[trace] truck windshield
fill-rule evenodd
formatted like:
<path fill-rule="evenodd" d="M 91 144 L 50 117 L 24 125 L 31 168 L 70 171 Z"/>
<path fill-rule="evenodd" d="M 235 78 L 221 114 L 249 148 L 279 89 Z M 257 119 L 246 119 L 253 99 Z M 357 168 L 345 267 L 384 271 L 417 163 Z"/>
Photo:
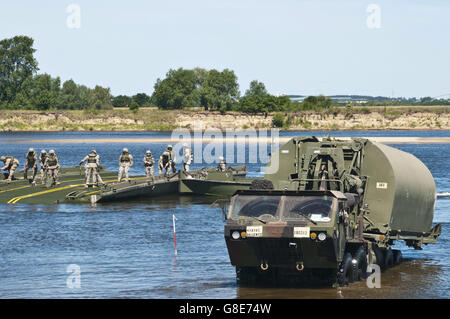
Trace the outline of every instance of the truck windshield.
<path fill-rule="evenodd" d="M 283 219 L 289 220 L 294 219 L 304 219 L 303 216 L 314 221 L 318 221 L 327 222 L 331 220 L 330 218 L 333 206 L 333 197 L 325 196 L 303 196 L 299 197 L 295 196 L 287 196 L 284 201 L 283 215 Z"/>
<path fill-rule="evenodd" d="M 243 195 L 234 197 L 231 203 L 232 211 L 232 218 L 236 219 L 240 217 L 252 217 L 261 220 L 265 221 L 278 219 L 278 213 L 277 215 L 279 204 L 280 204 L 281 196 L 251 196 Z"/>
<path fill-rule="evenodd" d="M 329 222 L 331 219 L 331 214 L 337 204 L 337 200 L 333 197 L 327 196 L 279 196 L 245 195 L 237 195 L 232 198 L 230 214 L 231 219 L 237 219 L 241 217 L 251 218 L 265 222 L 279 220 L 280 218 L 286 220 L 311 220 L 314 222 Z"/>

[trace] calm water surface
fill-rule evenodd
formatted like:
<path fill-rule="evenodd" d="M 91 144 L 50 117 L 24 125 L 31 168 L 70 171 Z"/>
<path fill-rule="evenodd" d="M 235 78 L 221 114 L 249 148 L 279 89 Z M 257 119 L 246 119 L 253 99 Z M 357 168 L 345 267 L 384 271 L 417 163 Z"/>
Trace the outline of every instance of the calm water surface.
<path fill-rule="evenodd" d="M 450 199 L 437 200 L 435 221 L 443 224 L 442 234 L 437 244 L 426 246 L 423 251 L 415 251 L 398 242 L 395 248 L 401 249 L 406 260 L 401 264 L 382 273 L 382 289 L 368 289 L 363 281 L 344 288 L 305 289 L 261 288 L 240 287 L 236 284 L 234 268 L 230 264 L 223 234 L 223 224 L 220 210 L 208 207 L 215 198 L 208 197 L 168 196 L 157 200 L 141 201 L 101 205 L 95 207 L 80 205 L 0 205 L 0 298 L 109 298 L 120 297 L 143 298 L 450 298 Z M 128 147 L 137 160 L 132 173 L 142 174 L 141 158 L 148 147 L 157 157 L 167 145 L 160 144 L 143 145 L 138 143 L 129 145 L 107 144 L 51 144 L 51 138 L 57 138 L 118 137 L 168 137 L 169 133 L 16 133 L 0 135 L 1 151 L 22 159 L 28 147 L 55 149 L 63 165 L 75 165 L 94 147 L 101 156 L 101 163 L 116 171 L 118 157 L 123 147 Z M 450 144 L 398 144 L 393 146 L 414 154 L 426 164 L 435 178 L 438 192 L 450 192 Z M 450 132 L 335 132 L 335 136 L 450 136 Z M 72 264 L 79 265 L 81 273 L 81 289 L 69 289 L 66 284 L 69 274 L 66 268 Z M 50 139 L 46 144 L 27 145 L 13 141 L 19 138 Z M 172 226 L 172 213 L 177 216 L 177 233 L 178 255 L 175 259 Z M 259 172 L 261 164 L 248 164 L 249 176 L 262 176 Z M 288 132 L 279 135 L 304 135 L 309 134 Z M 193 169 L 207 165 L 203 163 L 194 165 Z M 317 137 L 326 133 L 314 132 Z"/>

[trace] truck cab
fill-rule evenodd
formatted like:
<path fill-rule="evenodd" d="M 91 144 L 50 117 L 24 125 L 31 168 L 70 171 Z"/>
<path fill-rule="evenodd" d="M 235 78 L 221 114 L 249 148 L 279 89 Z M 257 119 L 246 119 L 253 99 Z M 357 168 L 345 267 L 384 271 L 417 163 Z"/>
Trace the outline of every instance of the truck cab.
<path fill-rule="evenodd" d="M 256 277 L 270 273 L 274 276 L 293 275 L 293 274 L 323 277 L 325 273 L 334 277 L 345 246 L 345 229 L 343 225 L 345 217 L 344 209 L 347 199 L 343 194 L 337 191 L 302 191 L 246 190 L 235 193 L 231 199 L 225 227 L 225 238 L 232 265 L 236 267 L 238 278 L 242 280 L 242 271 L 247 278 L 249 273 L 253 273 Z"/>

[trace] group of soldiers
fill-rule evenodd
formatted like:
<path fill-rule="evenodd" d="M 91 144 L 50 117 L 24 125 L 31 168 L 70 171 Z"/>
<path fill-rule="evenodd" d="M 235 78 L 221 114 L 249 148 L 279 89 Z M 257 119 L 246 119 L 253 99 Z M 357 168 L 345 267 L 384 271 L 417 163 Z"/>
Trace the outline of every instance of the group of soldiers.
<path fill-rule="evenodd" d="M 54 150 L 50 150 L 47 154 L 46 150 L 42 150 L 38 158 L 36 151 L 32 148 L 30 148 L 25 157 L 26 159 L 24 171 L 24 179 L 28 179 L 28 171 L 31 170 L 32 174 L 32 179 L 29 181 L 34 185 L 36 185 L 36 177 L 38 169 L 38 162 L 40 165 L 41 184 L 45 184 L 50 177 L 55 185 L 60 184 L 58 180 L 58 174 L 60 167 L 59 160 Z M 1 156 L 0 159 L 5 164 L 0 170 L 7 171 L 7 176 L 6 180 L 9 182 L 16 178 L 14 176 L 16 168 L 20 165 L 20 161 L 12 156 Z"/>
<path fill-rule="evenodd" d="M 36 177 L 38 169 L 38 162 L 40 165 L 40 175 L 42 184 L 46 184 L 49 177 L 54 185 L 60 185 L 58 178 L 60 166 L 58 157 L 53 149 L 48 152 L 42 150 L 39 157 L 33 148 L 30 148 L 25 157 L 26 159 L 24 173 L 24 180 L 28 179 L 28 170 L 32 170 L 32 178 L 29 180 L 32 185 L 36 185 Z M 86 180 L 85 187 L 100 185 L 105 185 L 99 173 L 100 167 L 99 156 L 94 149 L 89 154 L 82 159 L 79 164 L 81 166 L 84 162 Z M 171 144 L 167 148 L 161 155 L 158 162 L 159 172 L 167 175 L 171 172 L 176 173 L 176 156 Z M 129 152 L 127 148 L 124 148 L 119 158 L 119 165 L 118 182 L 122 181 L 123 176 L 125 176 L 125 180 L 129 182 L 129 171 L 134 162 L 133 157 Z M 1 156 L 0 160 L 4 162 L 4 166 L 0 169 L 7 172 L 7 182 L 13 181 L 15 171 L 20 164 L 18 160 L 11 156 Z M 150 177 L 154 175 L 154 168 L 155 160 L 150 150 L 147 150 L 143 160 L 145 168 L 146 176 Z M 193 151 L 185 142 L 183 145 L 183 170 L 187 172 L 190 170 L 190 166 L 193 160 Z M 219 157 L 218 171 L 222 171 L 226 170 L 226 164 L 223 157 Z"/>

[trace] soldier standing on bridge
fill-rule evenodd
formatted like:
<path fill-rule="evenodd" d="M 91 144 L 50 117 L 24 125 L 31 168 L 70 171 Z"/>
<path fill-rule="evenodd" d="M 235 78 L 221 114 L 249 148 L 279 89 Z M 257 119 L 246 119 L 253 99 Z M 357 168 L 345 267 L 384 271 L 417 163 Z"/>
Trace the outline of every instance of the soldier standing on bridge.
<path fill-rule="evenodd" d="M 218 171 L 226 171 L 227 167 L 227 165 L 225 161 L 223 156 L 220 156 L 219 158 Z"/>
<path fill-rule="evenodd" d="M 99 174 L 99 155 L 97 155 L 96 151 L 92 150 L 86 157 L 81 160 L 79 164 L 81 166 L 86 161 L 85 168 L 86 182 L 85 187 L 88 188 L 90 184 L 90 178 L 92 174 L 92 177 L 93 187 L 95 188 L 97 183 L 104 185 L 104 183 L 100 175 Z"/>
<path fill-rule="evenodd" d="M 176 172 L 176 168 L 175 164 L 176 158 L 175 152 L 172 147 L 172 145 L 168 145 L 167 152 L 169 153 L 169 157 L 170 167 L 172 168 L 172 172 L 174 173 Z"/>
<path fill-rule="evenodd" d="M 47 180 L 47 170 L 45 167 L 45 163 L 46 159 L 48 156 L 47 151 L 43 149 L 41 152 L 39 159 L 40 164 L 41 168 L 40 170 L 41 180 L 41 184 L 45 184 Z"/>
<path fill-rule="evenodd" d="M 26 161 L 24 171 L 24 179 L 26 180 L 28 179 L 27 174 L 29 169 L 31 169 L 33 174 L 32 177 L 31 181 L 32 185 L 36 185 L 35 179 L 37 172 L 37 166 L 38 162 L 37 155 L 34 149 L 30 148 L 27 153 L 25 159 L 26 157 Z"/>
<path fill-rule="evenodd" d="M 59 160 L 54 150 L 50 150 L 44 164 L 44 169 L 46 169 L 49 177 L 52 179 L 52 184 L 58 185 L 61 183 L 58 181 L 58 177 L 60 166 Z"/>
<path fill-rule="evenodd" d="M 8 171 L 8 175 L 7 179 L 8 183 L 14 179 L 14 173 L 16 169 L 19 165 L 19 161 L 15 158 L 12 156 L 2 156 L 1 155 L 0 160 L 4 162 L 4 166 L 0 169 L 3 171 Z"/>
<path fill-rule="evenodd" d="M 145 158 L 144 156 L 143 161 L 145 166 L 146 176 L 149 177 L 153 176 L 154 172 L 154 165 L 155 161 L 150 150 L 147 150 L 146 153 Z"/>
<path fill-rule="evenodd" d="M 118 182 L 121 182 L 122 176 L 124 174 L 125 174 L 125 178 L 128 183 L 129 179 L 129 170 L 132 165 L 133 165 L 133 158 L 131 154 L 129 153 L 127 148 L 124 148 L 122 153 L 120 157 L 119 158 L 119 167 Z"/>
<path fill-rule="evenodd" d="M 193 153 L 191 148 L 189 147 L 188 147 L 187 143 L 183 143 L 183 167 L 184 171 L 188 172 L 190 170 L 190 166 L 192 162 L 193 158 Z"/>

